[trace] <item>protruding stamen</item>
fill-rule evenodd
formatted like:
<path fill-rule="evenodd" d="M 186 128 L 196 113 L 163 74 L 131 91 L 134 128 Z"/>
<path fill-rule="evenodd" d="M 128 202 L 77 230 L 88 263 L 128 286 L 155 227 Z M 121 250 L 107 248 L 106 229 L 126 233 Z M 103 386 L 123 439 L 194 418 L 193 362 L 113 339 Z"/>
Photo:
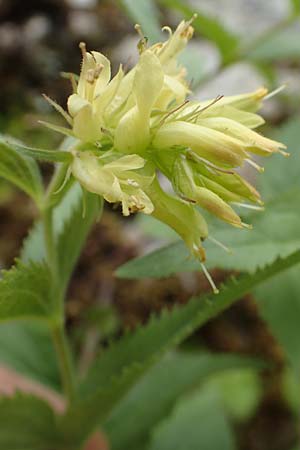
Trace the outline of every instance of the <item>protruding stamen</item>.
<path fill-rule="evenodd" d="M 267 100 L 271 98 L 279 93 L 285 89 L 287 85 L 285 84 L 283 84 L 283 85 L 272 91 L 264 97 L 264 100 Z"/>
<path fill-rule="evenodd" d="M 245 203 L 237 202 L 232 202 L 232 204 L 238 206 L 238 207 L 242 207 L 248 209 L 260 211 L 263 211 L 265 208 L 262 206 L 253 205 Z"/>
<path fill-rule="evenodd" d="M 67 79 L 70 80 L 72 87 L 73 93 L 76 93 L 77 91 L 77 86 L 76 77 L 79 78 L 76 74 L 69 72 L 65 72 L 64 71 L 60 72 L 60 74 L 62 77 Z"/>
<path fill-rule="evenodd" d="M 95 69 L 94 70 L 94 78 L 97 79 L 100 75 L 104 67 L 104 65 L 102 64 L 97 64 Z"/>
<path fill-rule="evenodd" d="M 212 106 L 219 101 L 225 96 L 223 95 L 219 95 L 214 99 L 207 105 L 201 108 L 196 112 L 196 110 L 193 114 L 193 115 L 196 114 L 196 117 L 203 112 Z"/>
<path fill-rule="evenodd" d="M 208 281 L 215 295 L 219 293 L 219 291 L 216 286 L 213 280 L 206 267 L 203 263 L 200 263 L 202 269 L 204 274 Z"/>
<path fill-rule="evenodd" d="M 188 150 L 186 154 L 187 156 L 188 157 L 189 157 L 197 162 L 198 161 L 211 168 L 217 171 L 224 173 L 232 175 L 236 173 L 232 170 L 220 168 L 220 167 L 205 159 L 196 154 L 191 150 Z"/>
<path fill-rule="evenodd" d="M 92 84 L 92 82 L 93 84 L 95 80 L 94 75 L 94 69 L 89 69 L 86 74 L 86 81 Z"/>
<path fill-rule="evenodd" d="M 127 184 L 134 187 L 139 187 L 139 186 L 138 182 L 132 179 L 127 179 Z"/>
<path fill-rule="evenodd" d="M 142 40 L 146 37 L 144 35 L 140 24 L 135 24 L 135 26 L 134 27 L 137 32 L 141 38 Z"/>
<path fill-rule="evenodd" d="M 197 19 L 198 15 L 197 13 L 194 13 L 192 17 L 188 22 L 189 25 L 191 25 L 194 21 L 195 20 Z"/>
<path fill-rule="evenodd" d="M 86 47 L 86 43 L 84 42 L 80 42 L 79 45 L 79 47 L 81 51 L 83 59 L 85 59 L 87 52 Z"/>
<path fill-rule="evenodd" d="M 241 223 L 242 227 L 248 229 L 253 229 L 253 225 L 242 222 Z"/>
<path fill-rule="evenodd" d="M 165 122 L 172 114 L 176 112 L 182 108 L 188 103 L 189 103 L 189 100 L 185 100 L 184 102 L 177 107 L 170 111 L 166 113 L 166 114 L 161 121 L 158 126 L 162 126 Z"/>
<path fill-rule="evenodd" d="M 250 158 L 246 158 L 245 161 L 246 162 L 251 166 L 261 173 L 265 172 L 264 171 L 264 167 L 260 166 L 251 159 Z"/>
<path fill-rule="evenodd" d="M 214 244 L 218 246 L 228 253 L 231 254 L 233 253 L 232 249 L 231 249 L 226 246 L 221 242 L 209 235 L 207 238 L 209 240 L 214 243 Z"/>
<path fill-rule="evenodd" d="M 164 26 L 163 28 L 162 26 L 162 30 L 163 32 L 166 31 L 168 32 L 170 37 L 173 35 L 172 29 L 168 26 Z"/>
<path fill-rule="evenodd" d="M 280 149 L 279 148 L 278 153 L 279 153 L 285 157 L 290 157 L 290 153 L 284 151 Z"/>

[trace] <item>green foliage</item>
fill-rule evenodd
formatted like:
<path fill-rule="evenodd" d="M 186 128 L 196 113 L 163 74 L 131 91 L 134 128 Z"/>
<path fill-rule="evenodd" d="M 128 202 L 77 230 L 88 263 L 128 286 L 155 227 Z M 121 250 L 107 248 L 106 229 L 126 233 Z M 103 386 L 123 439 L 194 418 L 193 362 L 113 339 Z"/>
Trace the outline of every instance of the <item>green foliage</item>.
<path fill-rule="evenodd" d="M 52 285 L 50 272 L 48 266 L 44 263 L 36 263 L 32 262 L 26 265 L 18 261 L 16 265 L 8 271 L 2 271 L 3 276 L 0 282 L 0 321 L 24 318 L 31 318 L 45 320 L 50 319 L 53 314 L 52 308 L 51 295 Z"/>
<path fill-rule="evenodd" d="M 165 312 L 158 318 L 152 319 L 147 326 L 138 329 L 135 333 L 127 335 L 101 356 L 92 367 L 81 387 L 81 400 L 76 407 L 70 409 L 65 419 L 65 424 L 67 428 L 72 425 L 72 435 L 75 440 L 74 428 L 79 429 L 79 437 L 89 433 L 99 422 L 105 420 L 112 412 L 114 407 L 128 391 L 153 364 L 167 352 L 185 339 L 199 327 L 229 307 L 235 301 L 250 291 L 259 284 L 278 273 L 300 262 L 300 250 L 286 258 L 277 260 L 271 265 L 259 270 L 254 274 L 241 276 L 238 280 L 233 279 L 224 286 L 218 296 L 209 295 L 204 297 L 191 299 L 187 305 L 179 308 L 175 308 L 170 312 Z"/>
<path fill-rule="evenodd" d="M 256 298 L 260 301 L 260 309 L 262 316 L 267 322 L 272 332 L 278 341 L 283 347 L 292 366 L 298 376 L 300 372 L 300 366 L 299 355 L 300 351 L 299 330 L 300 302 L 299 268 L 295 268 L 286 273 L 280 274 L 271 282 L 264 283 L 263 285 L 256 289 L 255 294 Z"/>
<path fill-rule="evenodd" d="M 142 27 L 142 31 L 151 43 L 162 40 L 162 33 L 160 28 L 159 17 L 159 12 L 155 3 L 153 0 L 119 0 L 120 4 L 124 7 L 128 15 L 134 23 L 138 23 Z"/>
<path fill-rule="evenodd" d="M 171 416 L 161 423 L 157 428 L 153 434 L 152 441 L 147 450 L 180 450 L 184 449 L 195 450 L 199 450 L 199 443 L 201 450 L 214 450 L 218 449 L 227 450 L 232 450 L 236 449 L 233 433 L 231 429 L 223 409 L 217 392 L 212 388 L 205 388 L 195 392 L 187 398 L 178 403 Z"/>
<path fill-rule="evenodd" d="M 224 64 L 226 64 L 234 58 L 238 48 L 239 40 L 237 36 L 223 26 L 217 19 L 213 18 L 190 6 L 185 2 L 181 0 L 158 0 L 163 5 L 176 10 L 182 13 L 185 19 L 190 20 L 194 13 L 197 13 L 197 17 L 193 23 L 196 33 L 207 38 L 212 42 L 215 43 L 219 50 Z"/>
<path fill-rule="evenodd" d="M 18 321 L 16 323 L 0 323 L 0 362 L 14 369 L 19 373 L 36 380 L 43 384 L 47 385 L 56 390 L 60 390 L 60 381 L 56 358 L 48 327 L 44 323 L 27 321 L 26 322 Z"/>
<path fill-rule="evenodd" d="M 258 370 L 254 363 L 250 361 L 248 367 L 233 368 L 230 370 L 224 371 L 220 373 L 216 373 L 206 384 L 215 391 L 219 393 L 219 397 L 228 416 L 236 422 L 244 422 L 252 417 L 256 411 L 263 394 L 263 388 Z"/>
<path fill-rule="evenodd" d="M 256 366 L 257 362 L 251 359 L 230 355 L 216 355 L 200 352 L 198 353 L 180 353 L 170 354 L 148 372 L 133 388 L 114 410 L 112 415 L 104 424 L 104 429 L 108 434 L 112 450 L 123 450 L 124 448 L 141 449 L 146 445 L 154 428 L 168 416 L 181 397 L 195 387 L 203 383 L 213 375 L 223 373 L 234 368 L 242 368 Z"/>
<path fill-rule="evenodd" d="M 99 196 L 82 191 L 77 182 L 64 197 L 62 202 L 54 209 L 54 233 L 57 247 L 60 270 L 60 277 L 61 287 L 65 288 L 89 231 L 92 225 L 101 213 L 102 203 Z M 26 262 L 31 260 L 36 261 L 41 261 L 45 256 L 45 248 L 43 238 L 43 228 L 41 223 L 36 223 L 24 243 L 21 253 L 21 259 Z"/>
<path fill-rule="evenodd" d="M 250 60 L 267 62 L 286 61 L 298 61 L 300 54 L 300 50 L 299 35 L 298 30 L 288 29 L 277 33 L 262 41 L 256 48 L 249 52 L 248 57 Z"/>
<path fill-rule="evenodd" d="M 55 240 L 57 241 L 59 235 L 63 232 L 64 224 L 69 221 L 73 211 L 81 204 L 82 206 L 81 210 L 83 213 L 82 191 L 78 183 L 75 183 L 64 196 L 62 200 L 54 210 L 54 219 L 53 217 Z M 34 225 L 27 237 L 24 241 L 20 256 L 23 262 L 34 261 L 40 261 L 46 258 L 46 252 L 45 248 L 42 223 L 38 220 Z"/>
<path fill-rule="evenodd" d="M 43 261 L 46 256 L 43 231 L 43 224 L 39 221 L 34 224 L 27 237 L 24 239 L 22 249 L 21 247 L 20 259 L 25 263 L 32 261 Z"/>
<path fill-rule="evenodd" d="M 292 13 L 296 15 L 299 15 L 300 13 L 300 0 L 290 0 L 291 7 L 292 9 Z"/>
<path fill-rule="evenodd" d="M 14 142 L 5 138 L 4 136 L 0 136 L 0 176 L 11 182 L 21 189 L 34 199 L 37 204 L 40 204 L 43 191 L 42 181 L 38 167 L 35 161 L 31 158 L 16 151 L 14 147 Z"/>
<path fill-rule="evenodd" d="M 91 227 L 94 223 L 97 217 L 101 214 L 102 202 L 99 196 L 86 192 L 83 194 L 85 198 L 79 197 L 77 202 L 72 209 L 68 217 L 64 222 L 61 233 L 59 233 L 57 242 L 60 276 L 60 282 L 62 287 L 66 287 L 66 286 L 75 264 L 76 263 Z"/>
<path fill-rule="evenodd" d="M 273 157 L 266 161 L 265 162 L 265 172 L 262 177 L 258 177 L 258 188 L 262 193 L 263 198 L 267 201 L 274 201 L 284 193 L 299 188 L 300 161 L 299 156 L 299 148 L 300 130 L 299 126 L 300 116 L 297 115 L 286 122 L 280 127 L 273 131 L 273 137 L 285 143 L 291 156 L 287 158 L 277 157 Z"/>
<path fill-rule="evenodd" d="M 59 450 L 68 450 L 62 443 L 62 438 L 59 431 L 56 418 L 53 412 L 46 402 L 35 397 L 23 394 L 18 394 L 11 398 L 0 398 L 0 448 L 4 450 L 48 450 L 52 449 Z"/>

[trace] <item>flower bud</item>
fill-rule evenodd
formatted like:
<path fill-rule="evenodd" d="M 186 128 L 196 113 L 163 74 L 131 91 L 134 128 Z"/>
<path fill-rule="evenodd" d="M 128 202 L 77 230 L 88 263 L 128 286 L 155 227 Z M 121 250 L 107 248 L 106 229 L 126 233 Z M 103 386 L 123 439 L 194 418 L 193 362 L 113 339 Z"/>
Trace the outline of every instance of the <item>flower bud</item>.
<path fill-rule="evenodd" d="M 207 225 L 204 219 L 193 206 L 175 197 L 168 194 L 162 190 L 156 178 L 151 185 L 147 188 L 147 192 L 154 206 L 154 210 L 151 215 L 174 229 L 181 237 L 185 242 L 192 254 L 202 261 L 205 261 L 205 252 L 202 246 L 202 242 L 208 235 Z"/>
<path fill-rule="evenodd" d="M 185 148 L 189 148 L 199 156 L 208 160 L 215 164 L 225 167 L 237 167 L 242 165 L 244 160 L 247 156 L 242 142 L 217 131 L 195 124 L 179 121 L 174 121 L 161 126 L 157 132 L 153 140 L 153 146 L 162 150 L 174 146 L 181 146 Z"/>
<path fill-rule="evenodd" d="M 217 117 L 199 120 L 197 123 L 202 126 L 207 127 L 212 129 L 223 133 L 240 141 L 244 143 L 249 151 L 263 156 L 269 156 L 273 153 L 279 152 L 281 148 L 282 149 L 287 147 L 281 143 L 267 138 L 257 133 L 243 125 L 229 118 Z"/>
<path fill-rule="evenodd" d="M 243 226 L 240 218 L 230 206 L 220 197 L 218 195 L 207 188 L 202 186 L 198 186 L 195 182 L 192 169 L 188 162 L 182 158 L 177 158 L 174 167 L 174 186 L 177 192 L 180 192 L 185 199 L 200 206 L 219 218 L 229 223 L 234 226 L 241 228 Z"/>
<path fill-rule="evenodd" d="M 236 172 L 229 173 L 221 172 L 214 172 L 206 167 L 203 163 L 199 163 L 191 162 L 195 176 L 195 178 L 204 176 L 213 182 L 217 184 L 240 197 L 241 199 L 245 199 L 255 203 L 262 204 L 260 196 L 256 189 Z"/>
<path fill-rule="evenodd" d="M 133 92 L 135 99 L 135 105 L 121 119 L 115 131 L 115 135 L 114 144 L 116 149 L 125 153 L 140 153 L 148 146 L 150 139 L 150 116 L 152 108 L 161 91 L 163 84 L 164 76 L 162 68 L 158 59 L 149 49 L 141 54 L 139 63 L 136 68 L 133 84 Z"/>

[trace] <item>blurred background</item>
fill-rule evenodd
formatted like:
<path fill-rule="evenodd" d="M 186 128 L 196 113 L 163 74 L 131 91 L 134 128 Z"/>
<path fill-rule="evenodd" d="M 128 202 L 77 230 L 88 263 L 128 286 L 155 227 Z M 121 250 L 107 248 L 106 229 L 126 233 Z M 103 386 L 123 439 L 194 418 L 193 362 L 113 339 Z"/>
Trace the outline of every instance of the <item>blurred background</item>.
<path fill-rule="evenodd" d="M 71 0 L 0 0 L 0 132 L 17 137 L 33 147 L 54 148 L 60 144 L 61 136 L 37 123 L 40 119 L 60 124 L 60 119 L 40 94 L 45 93 L 64 107 L 71 90 L 67 73 L 79 71 L 81 56 L 77 43 L 85 40 L 88 48 L 100 51 L 110 58 L 115 73 L 120 62 L 129 68 L 136 62 L 138 37 L 133 26 L 139 22 L 150 43 L 166 38 L 160 28 L 164 25 L 176 26 L 180 20 L 190 18 L 196 11 L 195 36 L 182 56 L 195 96 L 204 99 L 250 91 L 264 85 L 271 90 L 285 84 L 285 89 L 266 103 L 261 114 L 268 120 L 264 132 L 281 140 L 289 146 L 292 157 L 283 163 L 278 157 L 266 164 L 267 176 L 259 184 L 264 198 L 277 206 L 257 221 L 256 234 L 238 241 L 241 251 L 235 263 L 229 263 L 219 254 L 211 259 L 215 281 L 222 282 L 233 271 L 250 270 L 269 261 L 267 255 L 285 254 L 300 245 L 299 198 L 293 189 L 299 185 L 300 173 L 299 151 L 300 133 L 300 0 L 290 0 Z M 209 355 L 210 368 L 191 390 L 176 395 L 165 412 L 149 424 L 147 431 L 149 442 L 140 434 L 136 443 L 121 430 L 116 440 L 113 432 L 121 421 L 126 430 L 126 417 L 119 416 L 119 422 L 106 424 L 106 430 L 114 443 L 111 449 L 191 450 L 300 450 L 300 413 L 300 286 L 297 268 L 258 289 L 197 332 L 181 349 L 184 355 L 195 355 L 205 362 Z M 128 329 L 147 322 L 151 314 L 187 301 L 191 295 L 209 291 L 207 282 L 192 264 L 180 275 L 141 273 L 137 278 L 130 271 L 130 265 L 116 278 L 114 271 L 131 258 L 145 254 L 174 241 L 174 233 L 146 216 L 122 218 L 119 211 L 106 205 L 103 220 L 93 228 L 69 288 L 67 310 L 69 332 L 78 357 L 78 368 L 83 373 L 97 352 Z M 17 323 L 0 325 L 0 361 L 53 387 L 58 385 L 57 372 L 45 330 L 32 325 Z M 12 264 L 36 216 L 34 206 L 27 197 L 0 178 L 0 266 L 7 269 Z M 155 379 L 157 396 L 167 378 L 149 374 L 149 393 L 140 388 L 140 398 L 145 406 L 153 400 L 151 384 Z M 54 168 L 43 163 L 42 168 L 46 183 Z M 42 366 L 36 368 L 32 354 L 44 355 Z M 224 227 L 211 223 L 216 235 L 224 236 Z M 241 354 L 255 362 L 243 366 L 238 359 Z M 227 231 L 225 242 L 234 244 L 236 236 Z"/>

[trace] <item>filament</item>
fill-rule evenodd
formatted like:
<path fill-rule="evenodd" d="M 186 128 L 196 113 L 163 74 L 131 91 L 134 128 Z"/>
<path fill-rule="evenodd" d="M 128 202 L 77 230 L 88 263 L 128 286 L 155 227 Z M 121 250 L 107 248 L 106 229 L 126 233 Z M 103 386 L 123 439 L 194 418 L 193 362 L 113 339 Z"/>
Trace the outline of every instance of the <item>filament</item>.
<path fill-rule="evenodd" d="M 203 263 L 200 262 L 200 264 L 204 274 L 208 281 L 215 295 L 219 293 L 219 291 L 216 286 L 213 280 L 206 267 Z"/>
<path fill-rule="evenodd" d="M 286 88 L 286 84 L 283 84 L 283 85 L 272 91 L 267 95 L 264 98 L 264 100 L 267 100 L 271 98 L 281 92 Z"/>
<path fill-rule="evenodd" d="M 214 244 L 218 246 L 228 253 L 232 254 L 233 253 L 232 249 L 229 248 L 221 242 L 209 235 L 207 238 L 209 240 L 214 243 Z"/>
<path fill-rule="evenodd" d="M 232 204 L 237 206 L 242 207 L 253 210 L 262 211 L 265 209 L 263 206 L 260 206 L 243 203 L 237 202 L 232 202 Z"/>
<path fill-rule="evenodd" d="M 245 159 L 245 160 L 247 163 L 258 171 L 262 173 L 263 171 L 264 173 L 264 168 L 261 166 L 260 166 L 252 160 L 248 158 Z"/>

